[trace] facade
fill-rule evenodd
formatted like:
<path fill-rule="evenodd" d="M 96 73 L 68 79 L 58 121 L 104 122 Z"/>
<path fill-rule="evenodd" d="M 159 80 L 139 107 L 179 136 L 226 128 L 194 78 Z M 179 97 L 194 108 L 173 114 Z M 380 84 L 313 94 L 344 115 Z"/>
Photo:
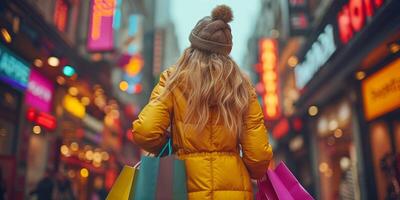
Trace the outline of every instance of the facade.
<path fill-rule="evenodd" d="M 117 94 L 119 81 L 113 81 L 112 76 L 114 68 L 124 72 L 124 66 L 119 66 L 118 62 L 124 53 L 153 52 L 152 45 L 130 47 L 130 43 L 140 44 L 153 40 L 154 30 L 154 1 L 105 1 L 100 16 L 93 8 L 98 1 L 77 1 L 73 0 L 7 1 L 0 2 L 0 94 L 2 98 L 0 105 L 0 171 L 2 179 L 7 183 L 6 189 L 7 199 L 26 199 L 46 173 L 53 173 L 59 181 L 66 180 L 71 183 L 72 190 L 77 199 L 95 198 L 99 191 L 110 188 L 122 166 L 127 163 L 135 163 L 139 158 L 140 154 L 137 148 L 132 145 L 129 130 L 141 103 L 146 101 L 144 97 L 148 96 L 153 83 L 152 64 L 152 54 L 144 53 L 143 57 L 138 56 L 145 66 L 140 66 L 143 77 L 140 82 L 143 86 L 133 103 L 122 98 Z M 135 20 L 140 25 L 133 27 L 125 26 Z M 118 22 L 124 25 L 126 29 L 117 29 Z M 122 20 L 117 12 L 118 8 L 124 16 Z M 133 35 L 139 41 L 131 41 Z"/>
<path fill-rule="evenodd" d="M 309 136 L 310 149 L 317 198 L 324 199 L 337 199 L 341 198 L 360 199 L 375 199 L 398 198 L 398 192 L 394 189 L 399 180 L 397 177 L 399 173 L 396 141 L 399 117 L 397 100 L 391 99 L 398 94 L 396 78 L 399 68 L 399 14 L 393 9 L 399 7 L 399 1 L 360 1 L 356 3 L 352 1 L 334 1 L 328 7 L 311 31 L 311 35 L 303 45 L 297 54 L 299 62 L 294 68 L 297 88 L 299 88 L 301 96 L 296 102 L 296 110 L 295 115 L 303 119 L 306 131 Z"/>
<path fill-rule="evenodd" d="M 393 8 L 399 7 L 398 1 L 316 1 L 279 1 L 274 12 L 267 12 L 269 7 L 274 6 L 267 1 L 263 1 L 263 8 L 257 23 L 254 36 L 249 40 L 249 47 L 244 66 L 248 66 L 255 84 L 267 117 L 273 107 L 268 107 L 266 97 L 272 82 L 268 82 L 265 70 L 271 63 L 266 65 L 263 56 L 270 56 L 270 52 L 263 50 L 265 41 L 275 43 L 279 59 L 276 63 L 278 78 L 272 85 L 277 85 L 279 115 L 275 118 L 266 118 L 266 124 L 271 134 L 276 163 L 283 160 L 293 171 L 303 185 L 318 199 L 374 199 L 397 198 L 398 193 L 396 189 L 399 179 L 397 136 L 398 130 L 399 113 L 397 84 L 399 65 L 399 16 Z"/>
<path fill-rule="evenodd" d="M 175 64 L 178 59 L 180 55 L 180 51 L 178 45 L 178 40 L 176 35 L 175 28 L 170 11 L 171 4 L 171 0 L 158 0 L 156 6 L 155 36 L 154 45 L 153 75 L 158 78 L 158 76 L 162 71 Z"/>

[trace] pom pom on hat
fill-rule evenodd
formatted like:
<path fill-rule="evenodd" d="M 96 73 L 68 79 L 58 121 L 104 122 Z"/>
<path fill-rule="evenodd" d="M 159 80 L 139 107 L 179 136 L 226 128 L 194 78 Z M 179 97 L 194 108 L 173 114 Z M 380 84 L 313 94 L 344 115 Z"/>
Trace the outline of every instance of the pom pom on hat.
<path fill-rule="evenodd" d="M 194 48 L 205 51 L 225 55 L 229 55 L 232 49 L 232 37 L 230 25 L 228 23 L 233 20 L 233 16 L 231 8 L 225 5 L 219 5 L 212 10 L 211 17 L 207 16 L 201 19 L 196 25 L 193 29 L 189 36 L 189 39 L 191 43 L 191 47 Z"/>
<path fill-rule="evenodd" d="M 225 5 L 218 5 L 220 6 L 215 7 L 212 12 L 212 16 L 211 14 L 213 20 L 221 20 L 227 23 L 231 22 L 233 20 L 233 16 L 231 8 Z"/>

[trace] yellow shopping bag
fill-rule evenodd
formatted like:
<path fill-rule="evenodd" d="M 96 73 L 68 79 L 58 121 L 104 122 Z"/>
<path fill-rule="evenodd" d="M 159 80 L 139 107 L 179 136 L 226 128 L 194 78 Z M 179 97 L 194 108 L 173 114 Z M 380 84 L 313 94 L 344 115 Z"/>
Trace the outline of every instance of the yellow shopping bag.
<path fill-rule="evenodd" d="M 108 195 L 107 196 L 106 200 L 129 200 L 133 195 L 134 187 L 135 176 L 137 173 L 137 168 L 138 167 L 124 166 L 121 172 L 112 187 Z"/>

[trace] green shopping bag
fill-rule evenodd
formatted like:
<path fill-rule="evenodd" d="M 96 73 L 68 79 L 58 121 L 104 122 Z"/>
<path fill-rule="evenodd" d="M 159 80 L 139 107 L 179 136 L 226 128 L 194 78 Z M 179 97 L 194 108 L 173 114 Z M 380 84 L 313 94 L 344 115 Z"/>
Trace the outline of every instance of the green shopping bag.
<path fill-rule="evenodd" d="M 167 144 L 163 148 L 160 153 L 157 157 L 142 156 L 140 169 L 137 174 L 137 177 L 135 181 L 134 194 L 133 192 L 134 199 L 139 200 L 153 200 L 160 199 L 165 200 L 169 199 L 178 200 L 187 200 L 186 173 L 185 165 L 183 160 L 176 159 L 172 153 L 171 140 L 168 140 Z M 168 156 L 161 157 L 164 153 L 168 148 Z"/>

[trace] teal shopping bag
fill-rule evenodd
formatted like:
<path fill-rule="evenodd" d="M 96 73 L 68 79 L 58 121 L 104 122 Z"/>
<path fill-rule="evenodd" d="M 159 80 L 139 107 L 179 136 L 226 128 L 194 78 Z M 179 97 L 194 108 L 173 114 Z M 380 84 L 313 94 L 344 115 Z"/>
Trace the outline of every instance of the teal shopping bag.
<path fill-rule="evenodd" d="M 157 157 L 142 156 L 140 169 L 138 173 L 137 178 L 135 181 L 134 193 L 134 199 L 139 200 L 154 200 L 158 199 L 169 200 L 167 199 L 176 200 L 187 200 L 186 172 L 185 165 L 183 160 L 177 159 L 172 153 L 171 140 L 168 140 L 167 144 L 163 148 L 160 153 Z M 168 148 L 168 156 L 161 157 L 164 153 Z"/>

